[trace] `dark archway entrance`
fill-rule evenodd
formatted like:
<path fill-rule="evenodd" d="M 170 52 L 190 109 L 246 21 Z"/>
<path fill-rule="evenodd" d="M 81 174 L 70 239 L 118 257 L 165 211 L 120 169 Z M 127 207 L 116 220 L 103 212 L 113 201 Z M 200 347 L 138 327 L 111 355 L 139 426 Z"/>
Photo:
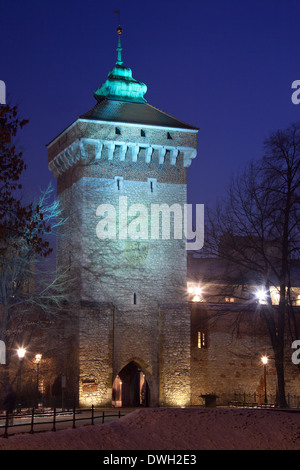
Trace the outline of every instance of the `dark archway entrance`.
<path fill-rule="evenodd" d="M 148 406 L 149 402 L 149 388 L 148 383 L 143 372 L 138 364 L 132 361 L 120 371 L 114 381 L 113 388 L 113 394 L 112 399 L 114 406 L 131 407 L 144 406 Z"/>

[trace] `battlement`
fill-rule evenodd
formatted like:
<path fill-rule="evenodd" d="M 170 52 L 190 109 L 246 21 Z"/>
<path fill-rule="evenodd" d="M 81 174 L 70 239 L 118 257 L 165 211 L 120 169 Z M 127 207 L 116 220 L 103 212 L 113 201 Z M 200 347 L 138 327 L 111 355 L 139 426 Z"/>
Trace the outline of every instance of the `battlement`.
<path fill-rule="evenodd" d="M 48 145 L 48 161 L 49 170 L 53 172 L 54 177 L 57 178 L 79 162 L 86 160 L 98 162 L 106 161 L 114 163 L 121 162 L 129 159 L 133 163 L 141 161 L 148 165 L 155 159 L 161 167 L 167 162 L 172 166 L 178 165 L 183 168 L 187 168 L 196 156 L 197 132 L 190 130 L 148 126 L 144 126 L 127 123 L 105 123 L 80 119 L 62 133 Z"/>
<path fill-rule="evenodd" d="M 110 161 L 118 160 L 119 161 L 124 161 L 127 154 L 133 163 L 137 162 L 138 158 L 142 156 L 146 164 L 150 162 L 155 151 L 158 156 L 158 161 L 160 165 L 164 165 L 167 153 L 169 156 L 170 165 L 175 165 L 180 152 L 183 154 L 183 166 L 188 167 L 196 156 L 197 152 L 194 148 L 179 146 L 168 146 L 153 144 L 141 144 L 134 142 L 124 142 L 100 139 L 82 138 L 77 140 L 64 149 L 55 157 L 49 162 L 49 170 L 53 172 L 55 178 L 56 178 L 82 159 L 86 159 L 93 152 L 96 160 L 104 159 Z"/>

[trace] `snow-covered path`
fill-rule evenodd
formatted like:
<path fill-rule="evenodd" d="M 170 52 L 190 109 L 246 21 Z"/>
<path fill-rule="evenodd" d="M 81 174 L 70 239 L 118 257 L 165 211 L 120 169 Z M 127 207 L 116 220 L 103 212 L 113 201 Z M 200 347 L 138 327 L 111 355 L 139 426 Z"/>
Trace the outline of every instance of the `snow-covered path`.
<path fill-rule="evenodd" d="M 42 432 L 31 435 L 27 434 L 11 436 L 7 439 L 0 438 L 0 449 L 41 450 L 215 450 L 300 450 L 300 413 L 258 409 L 201 409 L 155 408 L 153 409 L 139 409 L 120 419 L 110 423 L 85 426 L 53 432 Z"/>

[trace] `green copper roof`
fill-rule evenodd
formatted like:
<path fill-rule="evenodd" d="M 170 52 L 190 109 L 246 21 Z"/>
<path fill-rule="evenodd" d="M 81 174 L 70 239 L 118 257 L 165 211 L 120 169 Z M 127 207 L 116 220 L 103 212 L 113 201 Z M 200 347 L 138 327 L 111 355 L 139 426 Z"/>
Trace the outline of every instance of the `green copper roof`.
<path fill-rule="evenodd" d="M 124 67 L 121 58 L 121 50 L 122 52 L 120 37 L 122 30 L 120 27 L 117 29 L 118 35 L 117 61 L 115 67 L 111 70 L 106 81 L 93 93 L 97 101 L 100 102 L 104 99 L 142 103 L 146 102 L 144 95 L 147 90 L 147 86 L 143 83 L 136 81 L 132 76 L 132 72 L 130 68 Z"/>
<path fill-rule="evenodd" d="M 123 100 L 115 100 L 103 99 L 90 110 L 84 114 L 79 116 L 80 119 L 98 121 L 113 122 L 134 124 L 155 126 L 180 129 L 199 130 L 197 128 L 177 119 L 158 109 L 152 106 L 148 103 L 127 102 Z"/>
<path fill-rule="evenodd" d="M 107 99 L 135 102 L 141 103 L 146 102 L 143 96 L 147 90 L 147 86 L 144 84 L 135 80 L 132 76 L 132 72 L 130 68 L 127 68 L 121 65 L 116 64 L 116 65 L 109 74 L 107 79 L 94 93 L 95 98 L 99 102 L 106 98 Z"/>

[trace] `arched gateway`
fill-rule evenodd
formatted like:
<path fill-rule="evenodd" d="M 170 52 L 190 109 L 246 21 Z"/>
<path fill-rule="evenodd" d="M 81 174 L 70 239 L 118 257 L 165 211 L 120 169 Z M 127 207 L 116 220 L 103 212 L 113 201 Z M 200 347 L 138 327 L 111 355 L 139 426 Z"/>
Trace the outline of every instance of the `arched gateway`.
<path fill-rule="evenodd" d="M 112 405 L 118 407 L 125 407 L 148 406 L 149 404 L 150 393 L 149 386 L 144 373 L 139 365 L 135 362 L 131 361 L 119 372 L 114 381 L 112 391 Z"/>

